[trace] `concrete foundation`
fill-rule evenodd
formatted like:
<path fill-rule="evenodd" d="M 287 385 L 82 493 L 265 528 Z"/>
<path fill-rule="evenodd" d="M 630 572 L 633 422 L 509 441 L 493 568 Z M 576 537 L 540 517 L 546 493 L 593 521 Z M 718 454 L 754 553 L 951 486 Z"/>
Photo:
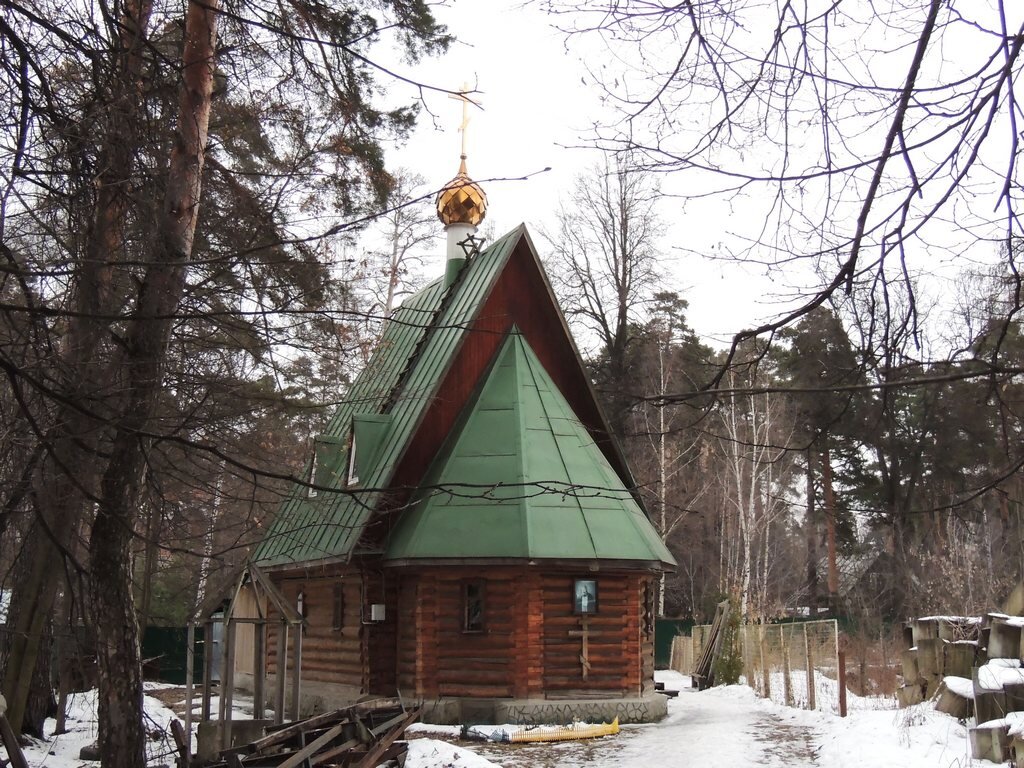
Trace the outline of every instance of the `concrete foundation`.
<path fill-rule="evenodd" d="M 657 693 L 641 698 L 581 699 L 552 700 L 546 699 L 502 699 L 446 698 L 424 702 L 423 721 L 440 724 L 495 724 L 514 723 L 527 725 L 542 724 L 566 724 L 576 720 L 591 722 L 610 722 L 617 716 L 621 724 L 656 722 L 667 714 L 668 697 Z"/>
<path fill-rule="evenodd" d="M 566 724 L 576 720 L 591 722 L 610 722 L 617 716 L 621 724 L 656 722 L 667 714 L 668 697 L 658 693 L 636 698 L 536 699 L 449 697 L 423 701 L 403 697 L 407 706 L 423 703 L 422 722 L 438 724 Z M 362 694 L 357 687 L 337 684 L 304 682 L 301 689 L 301 716 L 306 717 L 343 707 L 372 697 Z M 252 692 L 252 674 L 235 673 L 236 689 Z M 272 702 L 272 693 L 275 689 L 273 675 L 268 675 L 266 683 L 268 710 Z M 290 685 L 286 695 L 286 708 L 291 705 Z"/>

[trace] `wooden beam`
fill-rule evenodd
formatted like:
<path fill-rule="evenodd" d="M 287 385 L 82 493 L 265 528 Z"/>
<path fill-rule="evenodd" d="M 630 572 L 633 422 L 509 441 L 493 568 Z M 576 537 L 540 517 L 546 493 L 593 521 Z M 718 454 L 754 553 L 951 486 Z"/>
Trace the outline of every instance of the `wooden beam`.
<path fill-rule="evenodd" d="M 256 753 L 264 751 L 275 745 L 285 742 L 300 732 L 313 730 L 329 724 L 346 724 L 352 721 L 347 715 L 347 710 L 335 710 L 281 728 L 266 736 L 248 745 L 250 753 Z"/>
<path fill-rule="evenodd" d="M 221 748 L 225 749 L 231 746 L 233 708 L 234 680 L 235 651 L 236 623 L 226 616 L 224 639 L 225 644 L 224 665 L 221 675 L 222 696 L 221 701 L 222 710 L 220 714 L 223 723 Z"/>
<path fill-rule="evenodd" d="M 315 756 L 310 759 L 310 766 L 316 766 L 332 760 L 332 759 L 349 751 L 360 745 L 361 742 L 357 739 L 350 739 Z"/>
<path fill-rule="evenodd" d="M 186 749 L 181 768 L 189 768 L 189 761 L 191 753 L 192 707 L 194 688 L 194 675 L 195 657 L 194 653 L 195 637 L 195 623 L 191 619 L 187 625 L 185 682 L 186 688 L 185 702 L 186 706 L 184 717 L 184 729 Z"/>
<path fill-rule="evenodd" d="M 291 754 L 291 756 L 279 765 L 278 768 L 296 768 L 314 754 L 320 749 L 342 733 L 344 727 L 344 723 L 339 723 L 309 744 L 297 751 Z"/>
<path fill-rule="evenodd" d="M 291 623 L 302 622 L 302 617 L 263 571 L 251 563 L 247 568 L 252 579 L 262 587 L 270 601 L 284 619 Z"/>
<path fill-rule="evenodd" d="M 303 634 L 302 626 L 295 627 L 293 645 L 292 683 L 291 694 L 291 709 L 292 719 L 298 721 L 300 717 L 301 693 L 302 638 Z"/>
<path fill-rule="evenodd" d="M 13 768 L 29 768 L 28 764 L 19 744 L 16 736 L 5 714 L 6 706 L 6 702 L 4 705 L 4 712 L 0 712 L 0 737 L 6 749 L 9 763 Z"/>
<path fill-rule="evenodd" d="M 170 723 L 170 729 L 179 754 L 179 765 L 183 768 L 188 768 L 191 756 L 191 742 L 189 733 L 179 720 L 173 719 Z"/>
<path fill-rule="evenodd" d="M 212 647 L 213 627 L 213 622 L 208 620 L 204 623 L 204 658 L 203 681 L 203 692 L 201 718 L 203 722 L 211 720 L 211 699 L 212 677 L 213 653 Z"/>
<path fill-rule="evenodd" d="M 391 730 L 375 745 L 369 750 L 363 759 L 356 764 L 355 768 L 375 768 L 386 751 L 390 748 L 394 741 L 403 735 L 406 729 L 418 719 L 420 714 L 420 708 L 416 708 L 403 718 L 400 723 Z"/>
<path fill-rule="evenodd" d="M 287 659 L 288 626 L 287 622 L 281 622 L 278 627 L 278 639 L 276 653 L 276 668 L 277 666 L 274 720 L 276 724 L 281 724 L 284 720 L 284 714 L 287 668 Z"/>
<path fill-rule="evenodd" d="M 334 711 L 315 716 L 302 721 L 285 726 L 247 745 L 249 752 L 253 754 L 264 752 L 277 745 L 287 741 L 301 732 L 308 732 L 328 725 L 341 724 L 348 724 L 352 721 L 348 715 L 348 710 L 334 710 Z"/>
<path fill-rule="evenodd" d="M 266 634 L 267 630 L 265 621 L 253 626 L 254 639 L 253 678 L 254 719 L 260 720 L 264 719 L 265 709 L 266 656 Z"/>

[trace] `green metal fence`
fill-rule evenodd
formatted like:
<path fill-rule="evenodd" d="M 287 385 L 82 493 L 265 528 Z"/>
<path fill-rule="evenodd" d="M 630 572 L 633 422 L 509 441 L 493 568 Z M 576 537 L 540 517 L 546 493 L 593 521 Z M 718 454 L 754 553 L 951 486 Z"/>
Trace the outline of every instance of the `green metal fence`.
<path fill-rule="evenodd" d="M 655 626 L 655 669 L 668 669 L 670 664 L 673 639 L 679 635 L 689 635 L 695 621 L 687 619 L 657 618 Z"/>
<path fill-rule="evenodd" d="M 147 627 L 144 632 L 142 642 L 142 654 L 144 661 L 144 680 L 185 685 L 186 670 L 187 629 L 182 627 Z M 204 651 L 203 627 L 197 627 L 195 634 L 195 653 L 194 666 L 196 678 L 200 676 L 203 667 Z"/>

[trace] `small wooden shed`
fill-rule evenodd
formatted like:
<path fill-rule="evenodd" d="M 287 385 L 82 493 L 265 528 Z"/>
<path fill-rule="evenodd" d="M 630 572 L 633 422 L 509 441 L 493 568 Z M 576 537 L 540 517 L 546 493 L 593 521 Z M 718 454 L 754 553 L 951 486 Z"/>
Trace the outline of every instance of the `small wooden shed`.
<path fill-rule="evenodd" d="M 646 516 L 620 448 L 611 435 L 529 235 L 522 226 L 464 261 L 405 302 L 389 321 L 373 357 L 315 445 L 308 484 L 297 484 L 251 559 L 302 617 L 302 697 L 312 707 L 324 707 L 365 695 L 396 695 L 429 703 L 426 717 L 439 721 L 564 721 L 575 716 L 641 721 L 659 717 L 666 709 L 653 684 L 655 589 L 659 574 L 675 562 Z M 266 665 L 270 677 L 290 654 L 273 635 L 268 639 Z M 235 678 L 242 683 L 256 671 L 242 663 Z M 262 603 L 258 609 L 273 617 L 276 606 Z"/>

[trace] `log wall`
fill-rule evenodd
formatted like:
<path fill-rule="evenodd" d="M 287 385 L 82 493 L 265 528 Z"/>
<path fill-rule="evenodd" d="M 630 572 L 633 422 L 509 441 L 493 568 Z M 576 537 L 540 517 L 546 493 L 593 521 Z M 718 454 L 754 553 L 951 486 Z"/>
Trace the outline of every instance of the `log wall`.
<path fill-rule="evenodd" d="M 602 573 L 594 574 L 576 574 L 546 574 L 543 578 L 543 687 L 547 698 L 602 696 L 638 696 L 642 686 L 641 631 L 642 578 L 635 575 Z M 598 613 L 587 617 L 589 669 L 585 677 L 582 659 L 582 617 L 573 613 L 571 596 L 575 578 L 598 578 Z"/>
<path fill-rule="evenodd" d="M 436 566 L 419 569 L 359 570 L 353 567 L 326 575 L 276 576 L 274 582 L 292 605 L 303 592 L 306 627 L 303 634 L 302 681 L 356 686 L 365 693 L 422 697 L 548 698 L 637 697 L 653 689 L 654 644 L 653 621 L 644 620 L 653 596 L 653 577 L 647 573 L 555 570 L 545 572 L 526 566 Z M 577 577 L 598 580 L 598 613 L 587 617 L 587 675 L 582 660 L 582 617 L 573 613 L 572 588 Z M 465 632 L 463 592 L 467 580 L 484 584 L 483 631 Z M 276 675 L 278 655 L 277 614 L 268 607 L 267 673 Z M 335 584 L 342 584 L 343 603 L 342 628 L 334 629 Z M 385 621 L 370 623 L 370 604 L 385 603 Z M 295 636 L 289 634 L 288 657 L 290 662 Z"/>
<path fill-rule="evenodd" d="M 275 579 L 275 583 L 290 604 L 295 605 L 300 591 L 304 594 L 306 625 L 302 640 L 302 681 L 316 681 L 357 686 L 362 690 L 367 690 L 362 650 L 361 598 L 362 590 L 358 571 L 329 576 Z M 276 676 L 278 659 L 278 632 L 279 614 L 270 606 L 267 645 L 267 672 Z M 341 630 L 334 630 L 334 584 L 342 583 L 343 609 Z M 294 629 L 289 632 L 288 651 L 289 666 L 294 645 Z"/>
<path fill-rule="evenodd" d="M 364 675 L 369 693 L 391 696 L 396 694 L 397 638 L 397 628 L 401 622 L 397 609 L 397 576 L 390 572 L 377 570 L 363 572 L 364 587 L 363 604 L 364 617 L 362 637 L 362 649 L 364 665 Z M 369 622 L 370 606 L 376 603 L 385 605 L 385 619 L 381 622 Z"/>
<path fill-rule="evenodd" d="M 654 643 L 652 622 L 644 623 L 645 584 L 651 581 L 650 575 L 631 573 L 541 573 L 533 568 L 520 567 L 470 568 L 430 568 L 404 574 L 398 596 L 400 615 L 397 646 L 397 681 L 402 691 L 419 697 L 556 698 L 638 696 L 653 689 Z M 575 578 L 597 578 L 599 594 L 599 613 L 588 618 L 588 673 L 583 675 L 582 639 L 580 616 L 573 614 L 572 589 Z M 468 580 L 481 580 L 485 584 L 484 631 L 467 633 L 463 628 L 463 584 Z"/>

